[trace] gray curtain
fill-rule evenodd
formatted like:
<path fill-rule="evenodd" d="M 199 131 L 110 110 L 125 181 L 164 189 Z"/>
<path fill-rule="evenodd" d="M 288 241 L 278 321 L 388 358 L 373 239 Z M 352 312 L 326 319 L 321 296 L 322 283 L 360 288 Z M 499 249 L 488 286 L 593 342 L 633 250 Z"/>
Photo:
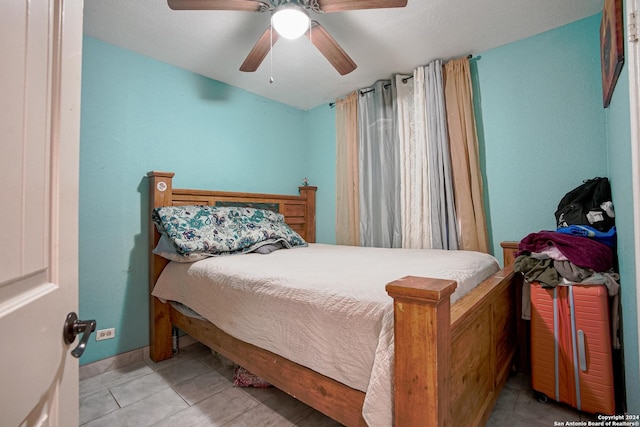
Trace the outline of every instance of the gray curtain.
<path fill-rule="evenodd" d="M 400 200 L 400 179 L 398 134 L 396 121 L 395 82 L 387 81 L 377 81 L 372 87 L 360 90 L 358 102 L 359 156 L 360 179 L 359 184 L 360 224 L 360 241 L 362 246 L 387 247 L 401 247 Z"/>
<path fill-rule="evenodd" d="M 430 193 L 431 230 L 432 248 L 459 249 L 458 242 L 457 224 L 451 166 L 447 126 L 447 119 L 444 96 L 444 86 L 441 59 L 432 62 L 425 67 L 426 116 L 427 140 L 427 152 Z"/>

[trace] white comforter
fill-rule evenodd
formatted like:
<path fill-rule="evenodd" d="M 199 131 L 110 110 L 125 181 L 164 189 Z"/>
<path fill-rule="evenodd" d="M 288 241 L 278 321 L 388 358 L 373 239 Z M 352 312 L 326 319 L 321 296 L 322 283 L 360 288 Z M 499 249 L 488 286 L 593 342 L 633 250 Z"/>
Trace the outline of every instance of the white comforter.
<path fill-rule="evenodd" d="M 234 337 L 268 350 L 366 393 L 363 415 L 369 426 L 391 426 L 392 419 L 393 306 L 384 286 L 389 282 L 408 275 L 457 280 L 458 287 L 450 300 L 455 301 L 499 269 L 497 261 L 492 256 L 475 252 L 459 251 L 367 248 L 310 243 L 309 247 L 275 251 L 269 255 L 251 254 L 211 258 L 189 264 L 171 263 L 165 268 L 152 293 L 156 297 L 185 304 Z"/>

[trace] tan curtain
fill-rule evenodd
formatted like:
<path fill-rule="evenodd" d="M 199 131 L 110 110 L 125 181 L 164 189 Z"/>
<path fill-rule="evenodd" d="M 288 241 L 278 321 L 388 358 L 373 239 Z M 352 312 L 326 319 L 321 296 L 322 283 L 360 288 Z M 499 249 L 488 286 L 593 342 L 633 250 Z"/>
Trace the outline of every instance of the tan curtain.
<path fill-rule="evenodd" d="M 359 202 L 358 145 L 358 92 L 353 92 L 345 98 L 336 101 L 336 228 L 336 244 L 360 246 Z"/>
<path fill-rule="evenodd" d="M 469 62 L 466 58 L 449 61 L 445 66 L 445 99 L 447 114 L 447 124 L 449 133 L 455 205 L 458 223 L 460 249 L 469 250 L 474 250 L 488 253 L 488 242 L 483 197 L 483 188 L 479 160 L 478 145 L 473 106 L 473 98 Z"/>

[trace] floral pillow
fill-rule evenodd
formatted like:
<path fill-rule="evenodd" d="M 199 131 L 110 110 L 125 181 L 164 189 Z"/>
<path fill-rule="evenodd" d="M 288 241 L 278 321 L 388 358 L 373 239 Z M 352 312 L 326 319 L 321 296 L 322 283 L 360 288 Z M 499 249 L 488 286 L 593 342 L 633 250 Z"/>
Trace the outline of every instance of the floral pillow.
<path fill-rule="evenodd" d="M 280 242 L 284 247 L 289 248 L 307 246 L 307 242 L 284 222 L 284 215 L 267 210 L 245 207 L 225 207 L 189 205 L 161 207 L 153 210 L 152 219 L 160 233 L 167 236 L 179 254 L 184 255 L 196 253 L 204 253 L 212 255 L 221 255 L 252 252 L 262 246 Z"/>

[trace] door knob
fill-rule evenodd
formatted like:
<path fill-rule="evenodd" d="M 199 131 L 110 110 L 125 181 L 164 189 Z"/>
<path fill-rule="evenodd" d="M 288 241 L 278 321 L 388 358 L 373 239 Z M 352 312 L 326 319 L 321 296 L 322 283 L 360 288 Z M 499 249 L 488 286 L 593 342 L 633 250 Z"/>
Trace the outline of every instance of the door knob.
<path fill-rule="evenodd" d="M 83 353 L 85 349 L 90 335 L 96 328 L 96 321 L 92 320 L 84 321 L 78 320 L 78 316 L 75 312 L 71 312 L 67 316 L 64 326 L 63 335 L 65 343 L 68 345 L 74 342 L 77 335 L 81 333 L 83 334 L 78 345 L 70 354 L 78 359 Z"/>

